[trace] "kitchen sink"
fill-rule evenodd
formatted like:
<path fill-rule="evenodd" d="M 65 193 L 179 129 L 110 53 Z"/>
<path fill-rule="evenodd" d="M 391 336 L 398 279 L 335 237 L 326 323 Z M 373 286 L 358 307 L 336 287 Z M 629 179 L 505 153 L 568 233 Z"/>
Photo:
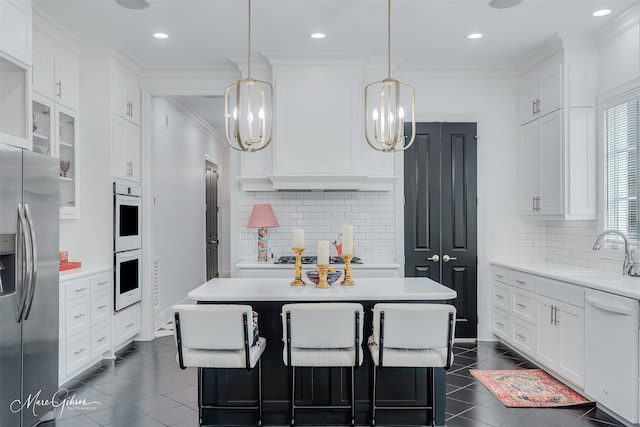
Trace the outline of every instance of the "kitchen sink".
<path fill-rule="evenodd" d="M 612 285 L 619 285 L 627 281 L 629 277 L 618 274 L 595 271 L 586 271 L 562 271 L 554 272 L 559 276 L 566 276 L 567 279 L 571 279 L 580 281 Z"/>

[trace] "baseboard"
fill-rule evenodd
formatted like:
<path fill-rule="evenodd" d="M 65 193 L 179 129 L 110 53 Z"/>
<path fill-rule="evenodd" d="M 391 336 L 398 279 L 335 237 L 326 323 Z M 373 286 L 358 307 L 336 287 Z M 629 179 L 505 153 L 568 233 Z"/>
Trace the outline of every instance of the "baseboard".
<path fill-rule="evenodd" d="M 157 311 L 155 317 L 154 330 L 156 330 L 168 322 L 173 320 L 173 313 L 170 305 L 165 310 Z M 193 302 L 185 296 L 184 298 L 171 305 L 180 304 L 188 304 Z"/>

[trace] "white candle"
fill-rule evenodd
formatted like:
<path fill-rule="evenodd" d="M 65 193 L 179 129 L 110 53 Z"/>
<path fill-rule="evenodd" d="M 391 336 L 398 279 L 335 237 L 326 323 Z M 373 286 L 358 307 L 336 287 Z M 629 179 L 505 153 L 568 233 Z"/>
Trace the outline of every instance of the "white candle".
<path fill-rule="evenodd" d="M 353 225 L 342 225 L 342 254 L 344 255 L 353 256 Z"/>
<path fill-rule="evenodd" d="M 304 230 L 302 229 L 294 229 L 293 232 L 292 248 L 304 248 Z"/>
<path fill-rule="evenodd" d="M 318 247 L 317 264 L 320 265 L 328 265 L 329 263 L 329 242 L 327 241 L 318 241 Z"/>

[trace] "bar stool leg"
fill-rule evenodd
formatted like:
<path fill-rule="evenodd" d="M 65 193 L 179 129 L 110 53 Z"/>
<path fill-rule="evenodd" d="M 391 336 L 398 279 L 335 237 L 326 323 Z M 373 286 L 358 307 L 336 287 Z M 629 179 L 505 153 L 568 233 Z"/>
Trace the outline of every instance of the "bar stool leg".
<path fill-rule="evenodd" d="M 352 365 L 351 370 L 351 427 L 355 427 L 355 381 L 354 368 Z"/>
<path fill-rule="evenodd" d="M 435 427 L 435 405 L 436 401 L 435 392 L 435 379 L 434 374 L 435 372 L 433 366 L 428 369 L 428 379 L 427 390 L 430 390 L 431 396 L 430 395 L 431 417 L 431 427 Z"/>
<path fill-rule="evenodd" d="M 372 399 L 371 406 L 372 410 L 372 414 L 371 427 L 375 427 L 376 423 L 375 419 L 376 413 L 376 387 L 377 367 L 374 362 L 373 364 L 372 362 L 373 368 L 373 378 Z"/>
<path fill-rule="evenodd" d="M 202 366 L 197 368 L 198 382 L 198 407 L 199 421 L 199 425 L 201 425 L 203 420 L 202 400 L 203 390 L 203 370 Z"/>
<path fill-rule="evenodd" d="M 257 422 L 258 427 L 262 426 L 262 416 L 263 412 L 262 405 L 262 374 L 261 363 L 261 359 L 262 358 L 258 359 L 258 424 Z"/>
<path fill-rule="evenodd" d="M 291 421 L 290 426 L 293 427 L 295 426 L 295 367 L 291 365 L 291 417 Z"/>

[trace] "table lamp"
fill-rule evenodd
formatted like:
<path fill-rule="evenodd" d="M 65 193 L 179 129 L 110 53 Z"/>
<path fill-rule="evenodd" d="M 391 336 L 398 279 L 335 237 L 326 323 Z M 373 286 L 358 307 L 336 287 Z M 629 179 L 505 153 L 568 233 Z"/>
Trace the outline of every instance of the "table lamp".
<path fill-rule="evenodd" d="M 272 227 L 278 227 L 279 225 L 272 208 L 271 204 L 259 204 L 254 205 L 246 228 L 258 228 L 258 263 L 268 263 L 267 231 L 267 228 Z"/>

